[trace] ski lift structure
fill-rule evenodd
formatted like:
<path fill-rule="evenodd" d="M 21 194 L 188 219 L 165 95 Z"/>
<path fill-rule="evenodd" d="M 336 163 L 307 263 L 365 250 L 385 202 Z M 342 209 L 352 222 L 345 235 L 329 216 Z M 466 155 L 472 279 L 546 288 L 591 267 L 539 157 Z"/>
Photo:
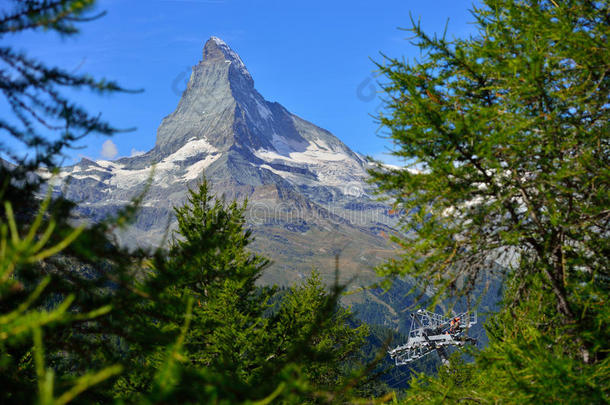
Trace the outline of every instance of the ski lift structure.
<path fill-rule="evenodd" d="M 411 314 L 411 326 L 406 344 L 398 346 L 388 352 L 390 356 L 395 362 L 396 366 L 406 365 L 436 351 L 444 364 L 448 363 L 448 354 L 446 349 L 450 346 L 463 346 L 468 343 L 471 344 L 476 344 L 476 339 L 467 336 L 467 332 L 470 327 L 477 323 L 477 315 L 476 311 L 471 313 L 467 312 L 461 313 L 457 315 L 449 317 L 421 309 L 416 312 Z"/>

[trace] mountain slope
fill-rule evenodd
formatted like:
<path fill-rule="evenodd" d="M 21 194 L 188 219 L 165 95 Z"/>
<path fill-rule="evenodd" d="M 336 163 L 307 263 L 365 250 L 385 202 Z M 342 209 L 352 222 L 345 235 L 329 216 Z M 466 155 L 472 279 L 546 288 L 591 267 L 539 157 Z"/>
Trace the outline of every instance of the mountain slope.
<path fill-rule="evenodd" d="M 162 243 L 167 227 L 173 224 L 172 207 L 184 203 L 187 188 L 195 186 L 204 173 L 216 193 L 230 199 L 249 200 L 248 220 L 256 238 L 253 248 L 270 257 L 275 263 L 264 273 L 263 282 L 289 283 L 301 277 L 315 266 L 331 281 L 334 273 L 334 256 L 340 254 L 341 280 L 357 278 L 363 284 L 373 279 L 372 266 L 395 253 L 385 237 L 396 223 L 387 206 L 377 201 L 367 183 L 366 162 L 331 133 L 291 113 L 278 103 L 266 101 L 254 88 L 254 81 L 239 56 L 220 39 L 213 37 L 204 46 L 202 59 L 193 69 L 189 82 L 175 111 L 162 120 L 154 148 L 143 155 L 111 161 L 92 161 L 86 159 L 61 171 L 60 178 L 69 184 L 64 189 L 67 197 L 80 203 L 81 212 L 95 220 L 102 218 L 125 204 L 144 189 L 153 168 L 152 181 L 135 225 L 120 236 L 124 244 L 147 246 Z"/>

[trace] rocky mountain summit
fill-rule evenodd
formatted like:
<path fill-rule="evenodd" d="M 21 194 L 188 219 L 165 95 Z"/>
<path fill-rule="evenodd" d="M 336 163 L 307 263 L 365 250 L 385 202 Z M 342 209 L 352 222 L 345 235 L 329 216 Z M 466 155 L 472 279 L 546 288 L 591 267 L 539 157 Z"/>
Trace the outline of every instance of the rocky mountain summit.
<path fill-rule="evenodd" d="M 388 206 L 378 202 L 366 180 L 368 163 L 329 132 L 291 113 L 278 103 L 265 100 L 255 89 L 253 79 L 240 57 L 222 40 L 213 36 L 205 44 L 201 61 L 193 67 L 189 82 L 175 111 L 163 119 L 158 129 L 155 147 L 143 155 L 111 161 L 85 159 L 61 171 L 62 189 L 67 197 L 79 203 L 81 213 L 95 220 L 114 212 L 144 190 L 148 179 L 152 179 L 136 223 L 120 237 L 124 244 L 146 246 L 161 244 L 174 223 L 172 207 L 184 203 L 188 187 L 195 187 L 204 174 L 216 193 L 228 199 L 249 200 L 248 220 L 256 239 L 253 248 L 273 259 L 273 265 L 266 271 L 263 282 L 290 283 L 316 267 L 329 278 L 334 274 L 334 257 L 339 254 L 341 279 L 371 280 L 373 265 L 395 253 L 385 237 L 397 223 Z"/>

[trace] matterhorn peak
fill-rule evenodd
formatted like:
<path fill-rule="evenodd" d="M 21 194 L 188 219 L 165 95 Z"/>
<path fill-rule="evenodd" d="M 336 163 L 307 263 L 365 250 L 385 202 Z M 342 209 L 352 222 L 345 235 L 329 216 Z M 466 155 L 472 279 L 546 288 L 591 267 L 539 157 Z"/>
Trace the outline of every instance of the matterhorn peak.
<path fill-rule="evenodd" d="M 344 235 L 350 235 L 354 248 L 349 252 L 351 268 L 358 274 L 374 267 L 379 253 L 386 242 L 378 233 L 390 234 L 395 218 L 386 214 L 389 208 L 374 201 L 368 192 L 366 163 L 331 133 L 295 115 L 276 102 L 267 101 L 254 87 L 254 83 L 241 58 L 223 40 L 212 36 L 203 47 L 201 60 L 194 65 L 186 87 L 175 110 L 163 119 L 158 129 L 155 147 L 144 154 L 115 161 L 83 161 L 62 171 L 62 178 L 70 178 L 70 185 L 65 197 L 82 202 L 83 214 L 101 219 L 124 206 L 125 202 L 141 195 L 147 189 L 135 225 L 120 237 L 128 246 L 158 246 L 169 224 L 175 224 L 173 207 L 182 205 L 188 197 L 188 188 L 196 186 L 203 176 L 213 185 L 215 194 L 224 196 L 229 200 L 251 200 L 252 228 L 258 237 L 253 249 L 265 247 L 264 251 L 274 253 L 273 259 L 286 264 L 264 277 L 279 277 L 290 282 L 313 264 L 320 268 L 335 256 L 336 249 L 345 250 Z M 292 276 L 285 272 L 289 268 L 296 269 Z M 177 78 L 184 78 L 184 71 Z"/>
<path fill-rule="evenodd" d="M 251 76 L 239 55 L 232 49 L 221 39 L 213 35 L 204 45 L 202 62 L 214 62 L 229 63 L 239 71 L 242 75 L 247 76 L 251 81 Z"/>
<path fill-rule="evenodd" d="M 201 61 L 195 66 L 186 88 L 175 111 L 164 119 L 157 132 L 157 140 L 154 151 L 156 160 L 182 158 L 184 150 L 195 148 L 200 155 L 197 159 L 216 153 L 231 157 L 232 161 L 241 160 L 247 164 L 265 161 L 259 154 L 271 153 L 273 158 L 266 159 L 282 161 L 294 154 L 304 154 L 300 163 L 316 161 L 320 156 L 331 156 L 336 160 L 348 159 L 356 165 L 354 171 L 362 172 L 360 159 L 333 135 L 299 118 L 278 104 L 267 101 L 254 87 L 254 82 L 240 57 L 219 37 L 211 37 L 205 44 Z"/>

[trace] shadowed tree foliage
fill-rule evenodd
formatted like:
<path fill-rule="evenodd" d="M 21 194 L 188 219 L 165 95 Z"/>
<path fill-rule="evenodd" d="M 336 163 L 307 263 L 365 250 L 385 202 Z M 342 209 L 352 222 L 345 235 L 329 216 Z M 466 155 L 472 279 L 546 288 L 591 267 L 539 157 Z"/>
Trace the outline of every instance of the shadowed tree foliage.
<path fill-rule="evenodd" d="M 176 297 L 194 302 L 189 329 L 185 331 L 180 369 L 186 379 L 175 386 L 171 392 L 185 402 L 206 402 L 218 400 L 234 403 L 272 397 L 293 402 L 301 402 L 306 399 L 326 401 L 339 395 L 349 399 L 357 380 L 349 380 L 351 370 L 346 367 L 348 358 L 356 356 L 367 332 L 366 327 L 351 328 L 351 312 L 338 307 L 339 287 L 328 293 L 316 272 L 303 284 L 289 289 L 278 297 L 278 289 L 254 285 L 269 261 L 247 250 L 252 235 L 245 227 L 244 212 L 246 205 L 228 204 L 210 194 L 206 180 L 195 190 L 190 190 L 188 199 L 184 206 L 175 208 L 178 226 L 167 258 L 158 255 L 155 262 L 155 277 L 160 285 L 172 285 L 168 291 Z M 134 374 L 126 377 L 119 385 L 125 388 L 138 387 L 132 394 L 138 398 L 150 388 L 143 381 L 141 371 L 134 369 Z M 182 313 L 175 311 L 173 319 L 164 321 L 163 327 L 177 329 L 183 320 Z M 154 363 L 156 354 L 142 362 Z M 147 382 L 154 382 L 153 372 Z M 133 379 L 141 382 L 134 386 Z"/>
<path fill-rule="evenodd" d="M 381 167 L 370 172 L 381 189 L 395 197 L 397 206 L 409 214 L 402 219 L 409 238 L 396 241 L 404 247 L 403 257 L 380 268 L 383 275 L 413 275 L 423 288 L 433 288 L 439 298 L 464 296 L 489 277 L 494 262 L 501 263 L 507 284 L 502 312 L 487 325 L 491 346 L 478 356 L 473 371 L 480 373 L 471 382 L 447 384 L 443 378 L 426 380 L 411 392 L 413 401 L 435 402 L 469 400 L 476 402 L 592 402 L 608 400 L 608 324 L 610 192 L 609 92 L 610 86 L 609 10 L 607 2 L 580 0 L 485 0 L 473 10 L 478 33 L 466 39 L 451 39 L 425 34 L 414 21 L 412 42 L 422 51 L 421 59 L 410 62 L 386 57 L 378 66 L 384 78 L 385 110 L 379 118 L 396 147 L 394 154 L 409 163 L 410 170 L 387 170 Z"/>
<path fill-rule="evenodd" d="M 93 279 L 75 270 L 91 261 L 101 266 L 102 258 L 111 257 L 105 234 L 110 224 L 101 224 L 90 229 L 76 228 L 67 223 L 71 205 L 60 199 L 41 198 L 38 193 L 42 180 L 37 174 L 38 169 L 53 170 L 65 149 L 73 147 L 75 142 L 90 133 L 112 135 L 118 131 L 97 116 L 89 114 L 61 93 L 77 88 L 103 93 L 123 91 L 114 83 L 68 72 L 60 68 L 51 67 L 3 45 L 0 49 L 0 89 L 11 114 L 0 119 L 0 194 L 2 201 L 0 209 L 0 345 L 0 373 L 3 402 L 22 403 L 67 403 L 86 390 L 120 372 L 122 368 L 108 357 L 100 332 L 93 338 L 84 338 L 88 332 L 93 332 L 112 310 L 108 293 L 88 294 L 108 285 L 108 279 Z M 97 17 L 92 14 L 93 1 L 11 1 L 4 4 L 0 16 L 0 38 L 31 30 L 51 30 L 66 36 L 78 33 L 78 23 Z M 115 254 L 113 260 L 131 265 L 132 259 L 123 254 Z M 78 266 L 72 263 L 78 257 Z"/>

